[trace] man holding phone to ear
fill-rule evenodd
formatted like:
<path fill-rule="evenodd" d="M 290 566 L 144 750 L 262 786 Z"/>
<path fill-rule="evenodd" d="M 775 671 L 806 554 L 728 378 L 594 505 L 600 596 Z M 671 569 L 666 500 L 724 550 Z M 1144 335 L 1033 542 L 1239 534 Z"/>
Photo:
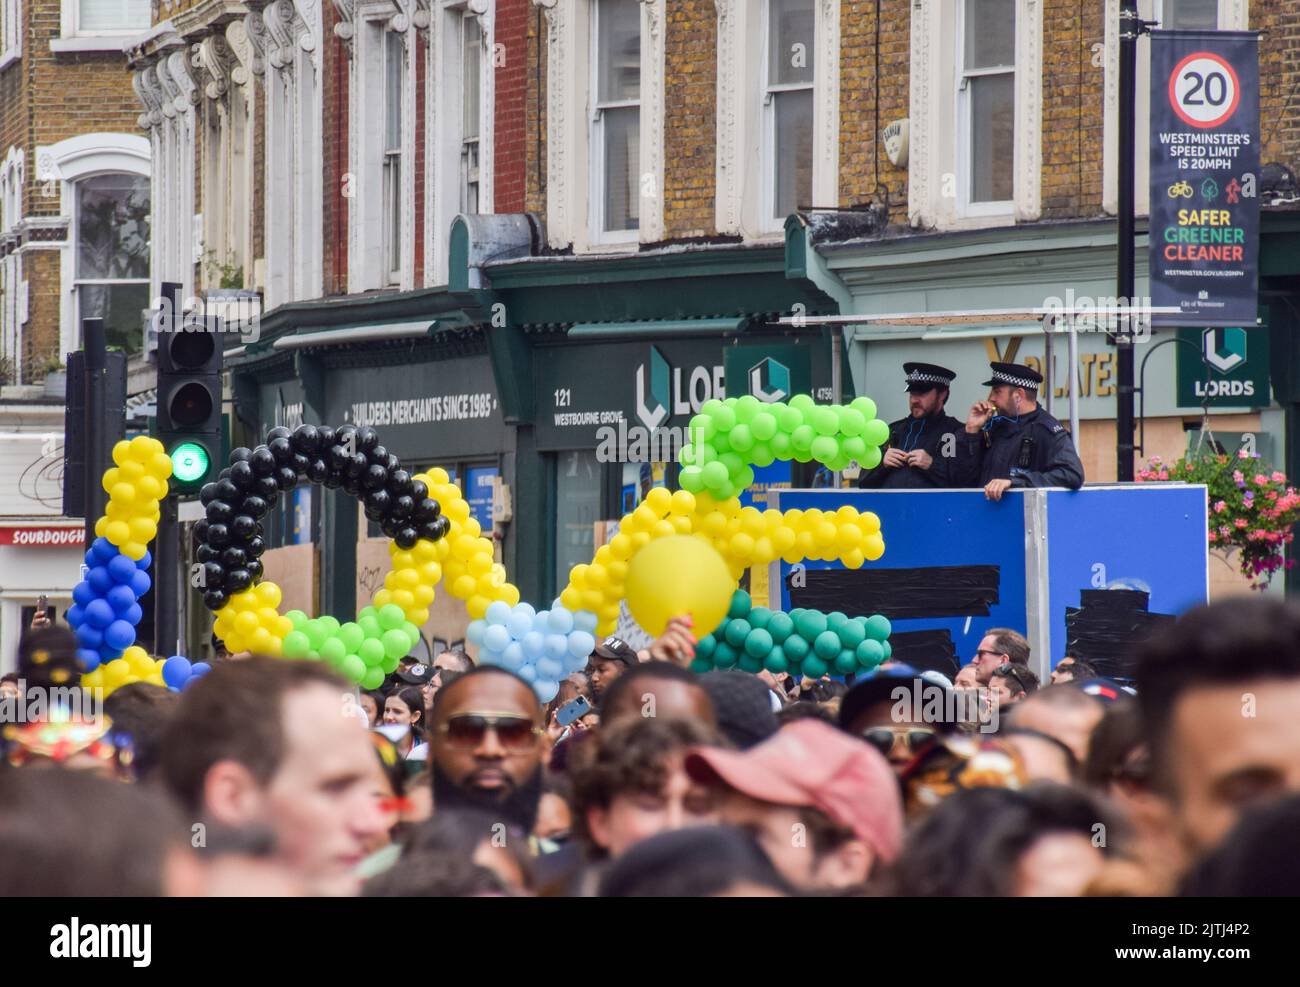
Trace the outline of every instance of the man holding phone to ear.
<path fill-rule="evenodd" d="M 1050 487 L 1077 489 L 1084 483 L 1084 472 L 1070 433 L 1053 417 L 1037 405 L 1037 394 L 1043 378 L 1038 372 L 1024 365 L 995 362 L 990 364 L 993 376 L 983 384 L 991 387 L 988 400 L 975 403 L 969 412 L 959 449 L 959 457 L 978 462 L 980 482 L 988 499 L 998 501 L 1009 488 Z"/>

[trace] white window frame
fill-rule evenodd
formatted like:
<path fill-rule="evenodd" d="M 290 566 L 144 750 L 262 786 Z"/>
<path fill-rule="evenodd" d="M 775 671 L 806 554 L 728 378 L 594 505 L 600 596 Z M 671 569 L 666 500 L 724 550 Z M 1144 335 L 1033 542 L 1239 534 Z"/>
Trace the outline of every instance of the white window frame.
<path fill-rule="evenodd" d="M 382 263 L 380 269 L 384 286 L 401 286 L 406 261 L 404 245 L 410 238 L 404 234 L 409 210 L 405 208 L 404 191 L 412 162 L 407 160 L 403 145 L 404 127 L 399 123 L 396 147 L 389 147 L 388 132 L 391 58 L 395 56 L 400 62 L 397 96 L 399 122 L 403 117 L 413 60 L 404 34 L 379 27 L 381 42 L 379 46 L 381 107 L 378 146 L 382 194 L 380 251 Z M 372 21 L 370 30 L 377 30 Z"/>
<path fill-rule="evenodd" d="M 638 216 L 638 228 L 633 230 L 605 230 L 606 172 L 604 110 L 637 108 L 639 131 L 643 108 L 640 93 L 636 100 L 615 101 L 602 105 L 598 98 L 600 54 L 598 49 L 600 0 L 591 0 L 589 18 L 589 44 L 592 55 L 588 60 L 588 87 L 590 111 L 587 115 L 588 127 L 588 145 L 590 157 L 588 214 L 590 219 L 590 242 L 594 245 L 628 245 L 638 242 L 640 235 Z M 639 193 L 643 172 L 639 167 L 635 184 Z M 644 17 L 640 29 L 645 30 Z M 641 60 L 644 65 L 644 51 Z"/>
<path fill-rule="evenodd" d="M 772 40 L 770 18 L 770 0 L 759 0 L 760 34 L 759 61 L 761 111 L 761 149 L 760 154 L 761 184 L 759 218 L 760 230 L 764 233 L 781 233 L 788 216 L 772 214 L 769 210 L 775 194 L 776 176 L 776 158 L 774 152 L 776 136 L 776 102 L 768 96 L 780 92 L 811 91 L 816 107 L 816 79 L 806 84 L 772 85 L 768 75 L 770 64 L 770 47 Z M 796 202 L 796 207 L 803 205 L 824 204 L 814 201 L 807 203 Z M 817 47 L 814 39 L 814 68 L 816 64 Z M 812 7 L 816 18 L 816 0 L 812 0 Z"/>
<path fill-rule="evenodd" d="M 767 0 L 717 0 L 717 49 L 715 223 L 718 233 L 741 235 L 746 240 L 774 242 L 782 238 L 784 219 L 766 217 L 773 192 L 774 168 L 770 151 L 772 144 L 764 101 L 767 66 L 763 57 L 755 58 L 754 52 L 767 53 Z M 839 203 L 840 0 L 815 0 L 812 206 L 833 206 Z"/>
<path fill-rule="evenodd" d="M 86 31 L 80 27 L 80 0 L 61 0 L 60 37 L 51 39 L 50 50 L 57 52 L 89 52 L 102 51 L 121 52 L 125 39 L 143 35 L 151 29 L 149 19 L 139 26 L 115 30 Z"/>
<path fill-rule="evenodd" d="M 1011 74 L 1014 81 L 1018 73 L 1017 66 L 967 70 L 965 63 L 966 39 L 966 0 L 956 0 L 957 27 L 954 51 L 956 70 L 954 74 L 956 106 L 954 112 L 957 123 L 956 174 L 959 214 L 968 217 L 991 217 L 1004 216 L 1014 212 L 1014 191 L 1012 199 L 977 201 L 971 199 L 975 176 L 971 167 L 973 102 L 972 89 L 967 80 L 980 77 Z"/>
<path fill-rule="evenodd" d="M 1105 0 L 1105 82 L 1103 166 L 1103 210 L 1113 216 L 1118 210 L 1117 142 L 1118 138 L 1118 94 L 1119 0 Z M 1144 34 L 1137 41 L 1134 126 L 1134 210 L 1136 215 L 1149 215 L 1149 160 L 1150 90 L 1150 37 Z M 1245 30 L 1249 28 L 1249 0 L 1219 0 L 1218 30 Z M 1138 15 L 1148 20 L 1159 20 L 1163 0 L 1138 0 Z"/>
<path fill-rule="evenodd" d="M 627 252 L 634 243 L 656 243 L 664 238 L 663 207 L 665 46 L 667 0 L 636 0 L 641 6 L 640 222 L 636 237 L 614 239 L 596 234 L 591 185 L 593 159 L 591 118 L 594 77 L 591 13 L 592 0 L 533 0 L 546 14 L 547 100 L 547 201 L 546 212 L 548 243 L 557 248 L 572 247 L 575 252 Z"/>
<path fill-rule="evenodd" d="M 21 0 L 3 0 L 3 35 L 0 39 L 0 71 L 20 58 L 22 53 L 22 11 Z"/>
<path fill-rule="evenodd" d="M 910 132 L 908 171 L 909 221 L 913 227 L 943 230 L 984 228 L 1038 220 L 1041 214 L 1043 31 L 1043 0 L 1016 0 L 1014 164 L 1013 199 L 998 211 L 986 211 L 981 204 L 963 203 L 962 188 L 969 185 L 963 177 L 969 158 L 959 133 L 957 44 L 961 41 L 957 18 L 951 14 L 950 0 L 914 0 L 911 13 Z"/>

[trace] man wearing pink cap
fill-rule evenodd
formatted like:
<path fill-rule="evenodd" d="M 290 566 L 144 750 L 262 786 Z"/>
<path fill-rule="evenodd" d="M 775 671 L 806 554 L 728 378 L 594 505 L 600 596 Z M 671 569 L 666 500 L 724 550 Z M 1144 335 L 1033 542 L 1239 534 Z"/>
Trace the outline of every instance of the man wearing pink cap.
<path fill-rule="evenodd" d="M 694 748 L 684 762 L 690 777 L 717 786 L 723 797 L 721 815 L 725 822 L 750 829 L 781 874 L 800 889 L 819 891 L 845 891 L 865 884 L 877 862 L 892 863 L 901 848 L 903 816 L 897 782 L 885 758 L 868 744 L 818 720 L 802 719 L 788 724 L 772 737 L 743 752 L 703 746 Z"/>

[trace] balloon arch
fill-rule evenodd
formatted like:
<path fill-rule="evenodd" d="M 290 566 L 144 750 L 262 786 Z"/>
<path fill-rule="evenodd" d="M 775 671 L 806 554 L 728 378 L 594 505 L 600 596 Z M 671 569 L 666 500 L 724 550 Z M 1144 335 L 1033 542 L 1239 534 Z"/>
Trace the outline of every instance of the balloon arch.
<path fill-rule="evenodd" d="M 735 586 L 744 570 L 780 559 L 837 561 L 851 569 L 880 558 L 885 547 L 876 515 L 844 506 L 833 512 L 761 510 L 741 505 L 737 495 L 754 481 L 753 468 L 780 460 L 815 461 L 837 471 L 855 460 L 868 469 L 877 464 L 889 430 L 867 397 L 843 406 L 817 405 L 805 394 L 786 402 L 762 403 L 752 397 L 708 401 L 690 423 L 691 443 L 681 449 L 681 489 L 653 488 L 587 564 L 575 565 L 559 597 L 544 611 L 522 602 L 460 490 L 442 468 L 412 475 L 367 426 L 272 428 L 261 446 L 234 449 L 227 467 L 199 493 L 206 515 L 194 527 L 197 561 L 190 579 L 215 615 L 214 632 L 229 650 L 326 661 L 362 688 L 375 688 L 418 643 L 439 583 L 467 607 L 480 662 L 504 665 L 530 681 L 543 702 L 553 698 L 564 675 L 585 667 L 597 637 L 614 631 L 623 598 L 648 632 L 659 634 L 668 615 L 688 609 L 691 565 L 679 564 L 673 577 L 653 580 L 663 598 L 649 602 L 627 577 L 643 548 L 664 537 L 688 536 L 715 549 L 726 565 L 723 609 L 699 643 L 694 667 L 785 671 L 817 677 L 871 668 L 889 656 L 888 620 L 798 609 L 787 614 L 756 606 Z M 172 464 L 159 441 L 142 435 L 116 445 L 102 484 L 110 496 L 67 617 L 79 640 L 84 685 L 108 691 L 137 680 L 180 688 L 207 669 L 180 656 L 156 660 L 134 644 L 141 597 L 150 588 L 148 545 L 155 536 Z M 281 590 L 262 576 L 263 519 L 279 498 L 305 481 L 354 495 L 388 537 L 392 566 L 381 587 L 353 621 L 280 610 Z"/>

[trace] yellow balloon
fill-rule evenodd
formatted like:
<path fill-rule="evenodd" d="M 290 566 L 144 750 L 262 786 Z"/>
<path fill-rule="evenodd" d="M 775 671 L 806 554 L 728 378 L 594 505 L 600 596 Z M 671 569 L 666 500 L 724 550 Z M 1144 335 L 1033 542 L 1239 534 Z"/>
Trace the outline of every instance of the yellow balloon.
<path fill-rule="evenodd" d="M 261 607 L 274 609 L 280 605 L 282 598 L 282 593 L 278 585 L 270 581 L 264 581 L 255 586 L 252 591 Z"/>
<path fill-rule="evenodd" d="M 117 658 L 103 666 L 105 686 L 112 689 L 124 684 L 131 671 L 130 663 L 124 658 Z"/>
<path fill-rule="evenodd" d="M 106 537 L 107 527 L 111 521 L 106 517 L 101 517 L 95 522 L 94 531 L 96 537 Z"/>
<path fill-rule="evenodd" d="M 641 549 L 630 562 L 626 582 L 626 598 L 632 617 L 649 633 L 658 637 L 671 617 L 691 614 L 696 634 L 703 635 L 711 632 L 726 616 L 736 585 L 726 562 L 704 539 L 694 536 L 675 535 L 658 539 Z"/>
<path fill-rule="evenodd" d="M 172 474 L 172 465 L 170 457 L 164 452 L 155 452 L 151 457 L 146 464 L 146 469 L 161 481 L 169 478 Z"/>
<path fill-rule="evenodd" d="M 669 511 L 672 505 L 673 495 L 666 487 L 654 487 L 648 493 L 644 502 L 657 517 L 661 518 Z"/>
<path fill-rule="evenodd" d="M 125 521 L 116 520 L 109 522 L 106 526 L 105 535 L 111 543 L 120 547 L 126 544 L 130 539 L 130 529 L 128 525 Z"/>
<path fill-rule="evenodd" d="M 883 539 L 876 533 L 863 540 L 862 551 L 867 561 L 875 561 L 883 555 L 885 548 Z"/>
<path fill-rule="evenodd" d="M 92 690 L 104 688 L 103 672 L 103 665 L 96 668 L 93 672 L 89 672 L 82 675 L 81 682 L 83 688 Z"/>
<path fill-rule="evenodd" d="M 126 440 L 121 440 L 115 444 L 112 450 L 112 456 L 113 460 L 119 467 L 130 459 L 130 453 L 131 443 Z"/>
<path fill-rule="evenodd" d="M 135 517 L 128 522 L 133 541 L 147 543 L 153 540 L 157 533 L 157 527 L 150 519 L 139 517 Z"/>
<path fill-rule="evenodd" d="M 473 595 L 467 601 L 467 610 L 472 620 L 484 617 L 489 604 L 493 601 L 489 598 L 482 595 Z"/>
<path fill-rule="evenodd" d="M 560 599 L 563 606 L 568 610 L 572 611 L 580 609 L 582 605 L 582 592 L 573 586 L 568 586 L 561 594 Z"/>
<path fill-rule="evenodd" d="M 678 515 L 689 515 L 695 513 L 697 506 L 697 502 L 695 497 L 689 491 L 683 490 L 678 490 L 671 495 L 671 512 Z"/>
<path fill-rule="evenodd" d="M 139 541 L 128 541 L 120 546 L 122 554 L 130 558 L 135 561 L 142 559 L 147 549 L 147 545 Z"/>

